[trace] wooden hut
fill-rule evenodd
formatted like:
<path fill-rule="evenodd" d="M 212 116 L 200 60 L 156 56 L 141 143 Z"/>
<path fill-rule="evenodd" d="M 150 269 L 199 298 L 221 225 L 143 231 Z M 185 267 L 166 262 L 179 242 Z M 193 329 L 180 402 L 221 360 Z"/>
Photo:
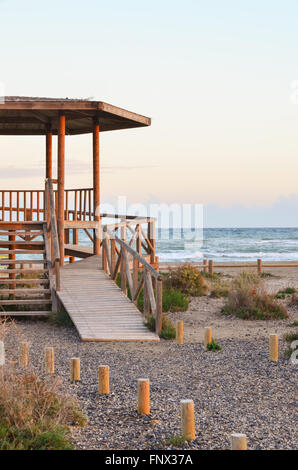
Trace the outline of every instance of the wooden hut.
<path fill-rule="evenodd" d="M 13 136 L 45 136 L 45 181 L 39 190 L 8 188 L 0 189 L 0 237 L 2 290 L 0 304 L 5 315 L 49 315 L 63 304 L 75 323 L 83 340 L 130 339 L 157 339 L 139 326 L 138 335 L 132 329 L 114 330 L 119 313 L 119 288 L 114 284 L 105 284 L 116 279 L 117 273 L 121 272 L 123 312 L 131 311 L 131 318 L 138 319 L 138 313 L 135 304 L 144 285 L 147 314 L 150 309 L 157 317 L 157 330 L 160 329 L 160 288 L 153 289 L 153 284 L 158 286 L 161 281 L 156 269 L 158 260 L 155 255 L 155 221 L 147 217 L 143 218 L 120 214 L 101 214 L 99 210 L 100 202 L 100 132 L 150 126 L 151 122 L 149 118 L 103 102 L 90 100 L 16 97 L 6 97 L 0 105 L 0 135 Z M 65 188 L 65 135 L 93 134 L 93 186 L 89 188 Z M 52 135 L 58 135 L 57 175 L 53 175 Z M 81 246 L 79 242 L 79 230 L 84 230 L 90 240 L 91 247 Z M 94 299 L 89 317 L 82 320 L 80 308 L 86 309 L 90 296 Z M 74 299 L 78 285 L 89 291 L 87 295 Z M 106 323 L 103 310 L 110 308 L 109 315 L 115 315 L 114 322 Z M 133 297 L 133 303 L 124 297 L 128 283 Z M 104 224 L 105 217 L 114 218 L 116 223 L 112 226 Z M 95 318 L 93 332 L 86 324 Z M 99 277 L 90 288 L 94 275 Z M 126 239 L 127 230 L 131 235 L 128 243 Z M 107 291 L 114 292 L 108 300 Z M 27 285 L 30 276 L 30 289 Z M 72 292 L 71 284 L 76 285 Z M 98 322 L 102 315 L 103 322 Z"/>

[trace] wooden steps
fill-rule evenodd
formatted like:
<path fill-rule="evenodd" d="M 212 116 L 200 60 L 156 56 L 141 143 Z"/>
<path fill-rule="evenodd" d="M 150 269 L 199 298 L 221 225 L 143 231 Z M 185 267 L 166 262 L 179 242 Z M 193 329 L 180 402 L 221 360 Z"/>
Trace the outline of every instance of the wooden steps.
<path fill-rule="evenodd" d="M 0 316 L 42 316 L 49 315 L 52 311 L 52 299 L 51 295 L 49 266 L 44 237 L 44 227 L 42 223 L 30 222 L 0 222 Z M 31 240 L 37 237 L 43 236 L 41 240 Z M 32 284 L 33 288 L 29 288 Z"/>

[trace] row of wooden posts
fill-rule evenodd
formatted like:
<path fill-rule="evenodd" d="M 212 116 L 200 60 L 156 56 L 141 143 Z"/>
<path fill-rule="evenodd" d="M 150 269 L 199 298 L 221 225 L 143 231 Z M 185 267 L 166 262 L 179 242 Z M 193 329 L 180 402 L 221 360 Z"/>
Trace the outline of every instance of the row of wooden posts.
<path fill-rule="evenodd" d="M 257 264 L 249 263 L 225 264 L 221 264 L 215 265 L 213 260 L 209 260 L 205 259 L 202 265 L 196 266 L 203 269 L 203 272 L 208 273 L 213 276 L 215 267 L 219 269 L 226 268 L 256 268 L 259 275 L 263 273 L 264 268 L 269 268 L 298 267 L 298 264 L 294 263 L 289 264 L 269 263 L 264 264 L 262 259 L 257 259 Z"/>
<path fill-rule="evenodd" d="M 181 400 L 181 432 L 186 441 L 191 441 L 195 439 L 195 421 L 194 404 L 193 400 Z M 150 414 L 150 380 L 146 378 L 140 378 L 137 382 L 137 414 L 146 415 Z M 109 365 L 100 365 L 98 368 L 98 392 L 101 396 L 110 394 Z M 49 375 L 53 375 L 55 371 L 54 350 L 53 346 L 44 348 L 44 361 L 45 373 Z M 74 357 L 70 359 L 70 382 L 77 382 L 81 380 L 80 363 L 80 358 Z M 247 450 L 247 439 L 245 434 L 231 434 L 231 444 L 232 450 Z M 29 342 L 21 342 L 19 348 L 19 367 L 27 367 L 29 363 Z M 269 338 L 269 359 L 274 362 L 278 362 L 278 335 L 272 334 Z M 178 321 L 176 327 L 176 340 L 179 345 L 183 345 L 183 332 L 184 326 L 183 321 Z M 204 347 L 207 349 L 208 344 L 212 342 L 212 331 L 210 327 L 206 327 L 204 337 Z M 0 341 L 0 367 L 5 364 L 4 342 Z"/>

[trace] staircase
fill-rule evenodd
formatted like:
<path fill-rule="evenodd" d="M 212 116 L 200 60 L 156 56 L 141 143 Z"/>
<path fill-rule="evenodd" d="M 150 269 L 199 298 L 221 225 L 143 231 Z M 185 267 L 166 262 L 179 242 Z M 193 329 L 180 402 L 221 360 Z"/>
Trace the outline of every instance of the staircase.
<path fill-rule="evenodd" d="M 46 316 L 52 313 L 53 309 L 53 277 L 51 273 L 50 250 L 46 225 L 41 222 L 0 222 L 0 316 Z"/>

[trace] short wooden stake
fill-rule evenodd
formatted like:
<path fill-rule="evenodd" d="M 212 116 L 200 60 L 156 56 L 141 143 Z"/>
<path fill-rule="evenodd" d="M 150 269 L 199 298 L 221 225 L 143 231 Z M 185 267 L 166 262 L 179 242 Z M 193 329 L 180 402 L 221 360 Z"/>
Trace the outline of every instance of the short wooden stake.
<path fill-rule="evenodd" d="M 245 434 L 237 434 L 237 433 L 231 435 L 231 449 L 234 450 L 247 450 L 247 439 Z"/>
<path fill-rule="evenodd" d="M 28 366 L 29 354 L 29 346 L 28 342 L 21 342 L 19 346 L 19 366 L 22 367 L 26 367 Z"/>
<path fill-rule="evenodd" d="M 109 378 L 109 366 L 105 365 L 101 365 L 98 369 L 98 393 L 102 395 L 108 394 L 110 393 Z"/>
<path fill-rule="evenodd" d="M 195 439 L 195 425 L 194 408 L 194 404 L 193 400 L 181 400 L 181 416 L 182 436 L 186 438 L 184 439 L 187 441 L 191 441 Z"/>
<path fill-rule="evenodd" d="M 209 260 L 209 274 L 212 275 L 214 274 L 214 262 L 213 260 Z"/>
<path fill-rule="evenodd" d="M 71 358 L 70 363 L 70 381 L 72 382 L 76 381 L 80 381 L 80 358 Z"/>
<path fill-rule="evenodd" d="M 44 351 L 45 351 L 45 373 L 48 374 L 54 374 L 54 369 L 55 371 L 54 364 L 54 351 L 53 347 L 46 347 Z"/>
<path fill-rule="evenodd" d="M 258 259 L 257 262 L 257 266 L 258 274 L 261 275 L 263 271 L 262 264 L 262 259 Z"/>
<path fill-rule="evenodd" d="M 145 415 L 150 414 L 150 383 L 149 379 L 138 379 L 138 410 L 137 408 L 138 414 L 140 414 Z"/>
<path fill-rule="evenodd" d="M 208 273 L 208 260 L 206 259 L 203 260 L 203 264 L 204 268 L 203 266 L 203 271 L 204 273 Z"/>
<path fill-rule="evenodd" d="M 178 344 L 181 345 L 183 344 L 183 335 L 184 325 L 183 321 L 177 321 L 176 326 L 176 339 Z"/>
<path fill-rule="evenodd" d="M 211 343 L 212 339 L 212 331 L 210 327 L 206 327 L 205 329 L 204 340 L 204 346 L 207 350 L 207 345 Z"/>
<path fill-rule="evenodd" d="M 278 348 L 278 335 L 274 334 L 271 334 L 269 337 L 269 357 L 270 361 L 277 362 L 278 360 L 279 355 Z"/>

